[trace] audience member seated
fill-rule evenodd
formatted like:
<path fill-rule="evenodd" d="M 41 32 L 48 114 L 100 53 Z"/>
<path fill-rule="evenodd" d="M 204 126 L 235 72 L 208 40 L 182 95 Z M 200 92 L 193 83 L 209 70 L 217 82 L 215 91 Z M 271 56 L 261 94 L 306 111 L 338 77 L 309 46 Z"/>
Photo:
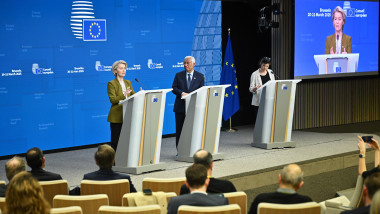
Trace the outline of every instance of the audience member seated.
<path fill-rule="evenodd" d="M 178 209 L 181 205 L 204 206 L 211 206 L 228 205 L 228 199 L 221 195 L 215 195 L 207 194 L 206 190 L 210 180 L 207 176 L 207 169 L 203 165 L 199 164 L 194 164 L 187 168 L 186 173 L 186 182 L 185 180 L 186 185 L 190 190 L 191 194 L 186 194 L 171 198 L 168 205 L 168 214 L 177 214 Z"/>
<path fill-rule="evenodd" d="M 359 171 L 359 175 L 362 175 L 364 180 L 365 179 L 370 175 L 377 172 L 380 172 L 380 167 L 379 169 L 380 161 L 380 150 L 379 143 L 373 138 L 372 137 L 372 142 L 368 143 L 365 143 L 360 135 L 359 137 L 358 135 L 358 141 L 359 139 L 358 145 L 357 143 L 359 150 L 360 154 L 359 155 L 359 165 L 358 169 Z M 366 166 L 365 158 L 366 150 L 366 144 L 375 150 L 375 167 L 372 169 L 367 171 Z"/>
<path fill-rule="evenodd" d="M 98 150 L 95 153 L 95 161 L 98 166 L 100 170 L 85 174 L 83 179 L 88 180 L 95 180 L 99 181 L 123 179 L 128 179 L 129 181 L 130 188 L 130 192 L 136 192 L 136 190 L 131 180 L 129 175 L 119 173 L 112 171 L 112 167 L 115 161 L 115 153 L 114 149 L 110 146 L 106 144 L 98 146 Z"/>
<path fill-rule="evenodd" d="M 372 199 L 374 195 L 380 188 L 380 172 L 375 172 L 377 173 L 373 173 L 366 178 L 364 182 L 363 193 L 363 195 L 364 207 L 360 207 L 356 209 L 342 212 L 342 214 L 369 214 L 371 205 Z"/>
<path fill-rule="evenodd" d="M 256 214 L 259 203 L 264 202 L 270 203 L 285 204 L 294 204 L 298 203 L 311 202 L 312 200 L 310 197 L 301 195 L 295 192 L 302 187 L 303 183 L 303 173 L 301 169 L 298 165 L 294 164 L 290 164 L 285 166 L 279 175 L 279 187 L 276 192 L 270 193 L 264 193 L 257 195 L 253 202 L 252 201 L 251 207 L 249 213 L 252 214 Z"/>
<path fill-rule="evenodd" d="M 17 173 L 27 170 L 26 169 L 25 161 L 21 158 L 16 156 L 6 162 L 5 167 L 6 172 L 6 176 L 9 182 Z M 5 197 L 6 192 L 8 185 L 0 185 L 0 197 Z"/>
<path fill-rule="evenodd" d="M 62 179 L 61 175 L 52 172 L 46 171 L 44 170 L 45 166 L 45 157 L 41 149 L 35 147 L 30 149 L 29 149 L 26 154 L 26 160 L 27 164 L 31 169 L 30 173 L 39 181 L 41 181 L 62 180 Z"/>
<path fill-rule="evenodd" d="M 377 191 L 373 197 L 372 196 L 372 201 L 371 205 L 372 204 L 370 208 L 370 214 L 380 214 L 380 191 Z"/>
<path fill-rule="evenodd" d="M 50 211 L 49 203 L 45 200 L 42 188 L 39 184 L 37 180 L 28 172 L 19 172 L 10 182 L 6 194 L 5 213 L 14 214 L 48 214 Z"/>
<path fill-rule="evenodd" d="M 207 168 L 207 177 L 210 178 L 209 184 L 206 191 L 208 193 L 223 193 L 236 192 L 236 189 L 234 185 L 230 181 L 226 180 L 217 179 L 212 177 L 213 163 L 213 158 L 211 153 L 205 150 L 199 149 L 193 156 L 193 160 L 194 164 L 200 164 Z M 190 191 L 185 184 L 181 186 L 180 195 L 186 194 L 190 193 Z"/>

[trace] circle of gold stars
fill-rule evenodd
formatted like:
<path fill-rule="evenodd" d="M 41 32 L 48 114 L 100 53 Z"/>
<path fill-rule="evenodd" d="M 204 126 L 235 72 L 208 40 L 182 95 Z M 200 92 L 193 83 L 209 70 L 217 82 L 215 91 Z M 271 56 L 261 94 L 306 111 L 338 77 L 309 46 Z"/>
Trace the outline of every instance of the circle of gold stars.
<path fill-rule="evenodd" d="M 97 22 L 93 22 L 92 24 L 91 22 L 91 25 L 89 29 L 91 37 L 94 38 L 98 38 L 100 36 L 101 32 L 101 28 Z M 92 33 L 92 29 L 93 27 L 96 28 L 97 26 L 98 31 L 97 35 L 95 35 Z"/>

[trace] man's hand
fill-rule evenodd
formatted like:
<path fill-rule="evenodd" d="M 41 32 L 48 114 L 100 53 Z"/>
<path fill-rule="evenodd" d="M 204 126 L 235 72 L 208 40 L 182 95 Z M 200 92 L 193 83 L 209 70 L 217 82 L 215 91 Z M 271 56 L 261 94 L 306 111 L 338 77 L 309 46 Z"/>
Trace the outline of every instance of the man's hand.
<path fill-rule="evenodd" d="M 184 92 L 181 94 L 181 98 L 189 94 Z"/>

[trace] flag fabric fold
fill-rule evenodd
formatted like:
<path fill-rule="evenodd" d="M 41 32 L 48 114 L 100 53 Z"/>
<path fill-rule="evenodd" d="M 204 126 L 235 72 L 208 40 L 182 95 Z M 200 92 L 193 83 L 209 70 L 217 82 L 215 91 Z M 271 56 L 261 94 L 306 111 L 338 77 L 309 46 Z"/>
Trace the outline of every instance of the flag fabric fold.
<path fill-rule="evenodd" d="M 226 88 L 225 91 L 224 103 L 223 112 L 223 117 L 225 121 L 226 121 L 241 108 L 240 107 L 239 97 L 237 79 L 236 72 L 233 55 L 231 43 L 230 36 L 228 36 L 228 41 L 225 53 L 225 56 L 220 80 L 220 84 L 222 85 L 227 84 L 231 84 L 231 86 Z"/>

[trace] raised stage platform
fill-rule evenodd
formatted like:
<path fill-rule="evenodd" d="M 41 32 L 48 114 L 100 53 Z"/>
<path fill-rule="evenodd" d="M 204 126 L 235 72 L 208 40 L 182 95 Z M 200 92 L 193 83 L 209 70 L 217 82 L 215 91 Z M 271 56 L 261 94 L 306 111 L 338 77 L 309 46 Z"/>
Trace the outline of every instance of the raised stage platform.
<path fill-rule="evenodd" d="M 221 132 L 219 152 L 224 153 L 225 159 L 214 163 L 213 176 L 231 180 L 239 191 L 246 191 L 249 205 L 254 196 L 262 192 L 273 191 L 277 188 L 278 174 L 283 166 L 290 163 L 299 163 L 304 170 L 305 184 L 299 193 L 308 195 L 318 202 L 333 197 L 337 191 L 353 187 L 356 181 L 358 160 L 357 135 L 373 135 L 375 139 L 380 140 L 380 120 L 375 122 L 354 124 L 297 131 L 293 131 L 292 140 L 296 142 L 296 148 L 275 149 L 267 150 L 251 147 L 251 143 L 253 139 L 253 126 L 234 127 L 239 130 L 233 133 Z M 70 187 L 79 185 L 85 173 L 97 170 L 94 159 L 95 148 L 46 154 L 46 170 L 61 174 L 64 179 L 68 180 Z M 132 181 L 137 190 L 141 190 L 142 180 L 145 177 L 165 178 L 170 177 L 184 177 L 184 173 L 190 163 L 175 161 L 175 137 L 162 139 L 161 162 L 167 163 L 167 170 L 147 173 L 139 175 L 132 175 Z M 373 151 L 367 154 L 367 162 L 374 162 Z M 4 167 L 0 170 L 0 180 L 6 180 Z M 3 166 L 7 160 L 1 160 L 0 165 Z"/>

